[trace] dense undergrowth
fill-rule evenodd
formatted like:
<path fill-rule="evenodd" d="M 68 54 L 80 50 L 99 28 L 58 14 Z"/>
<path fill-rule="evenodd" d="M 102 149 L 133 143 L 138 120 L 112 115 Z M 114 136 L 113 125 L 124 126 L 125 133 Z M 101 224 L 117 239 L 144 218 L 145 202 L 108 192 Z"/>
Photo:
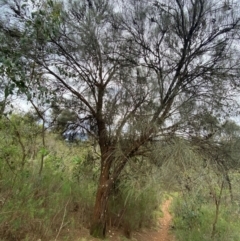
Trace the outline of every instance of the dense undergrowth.
<path fill-rule="evenodd" d="M 39 240 L 57 240 L 65 237 L 66 240 L 71 240 L 72 231 L 89 227 L 94 203 L 99 171 L 98 152 L 90 142 L 78 143 L 67 143 L 54 134 L 46 131 L 43 136 L 41 125 L 32 122 L 30 116 L 22 116 L 18 115 L 7 119 L 1 118 L 0 123 L 0 235 L 2 241 Z M 146 165 L 139 160 L 135 160 L 132 166 L 127 166 L 125 171 L 122 175 L 121 181 L 115 184 L 108 211 L 108 228 L 116 227 L 124 230 L 126 236 L 130 236 L 132 230 L 154 225 L 157 217 L 160 200 L 159 185 L 157 180 L 150 175 L 140 176 L 140 172 L 146 169 Z M 132 172 L 133 168 L 138 168 L 139 174 Z M 43 160 L 43 169 L 40 168 Z"/>
<path fill-rule="evenodd" d="M 89 141 L 69 143 L 61 139 L 58 135 L 43 129 L 42 125 L 33 120 L 32 115 L 12 115 L 11 118 L 1 117 L 0 122 L 0 241 L 41 240 L 74 240 L 74 230 L 89 228 L 95 199 L 100 167 L 98 147 Z M 166 192 L 170 193 L 175 192 L 172 208 L 173 220 L 173 230 L 177 241 L 238 241 L 240 234 L 239 230 L 240 222 L 240 204 L 239 173 L 235 172 L 227 173 L 213 167 L 208 163 L 183 141 L 176 140 L 166 145 L 161 144 L 150 154 L 151 162 L 142 157 L 137 157 L 127 164 L 119 179 L 114 185 L 109 203 L 107 225 L 108 229 L 116 228 L 122 230 L 126 238 L 130 238 L 132 231 L 155 226 L 160 215 L 160 205 Z M 162 163 L 154 163 L 159 159 Z"/>
<path fill-rule="evenodd" d="M 214 185 L 214 188 L 207 186 L 206 182 L 202 182 L 199 188 L 194 190 L 184 190 L 176 195 L 175 196 L 171 209 L 174 217 L 173 222 L 173 230 L 177 240 L 182 241 L 238 241 L 240 236 L 240 222 L 239 183 L 240 178 L 238 173 L 232 176 L 232 192 L 230 195 L 228 187 L 222 186 L 223 188 L 221 192 L 221 186 Z"/>

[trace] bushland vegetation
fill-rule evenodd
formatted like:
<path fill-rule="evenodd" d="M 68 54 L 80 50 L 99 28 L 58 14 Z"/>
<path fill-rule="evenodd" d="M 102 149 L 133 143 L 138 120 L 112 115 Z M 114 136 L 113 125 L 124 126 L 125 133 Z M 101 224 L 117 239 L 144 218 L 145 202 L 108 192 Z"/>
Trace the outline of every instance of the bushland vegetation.
<path fill-rule="evenodd" d="M 220 193 L 213 193 L 216 205 L 215 220 L 212 226 L 212 238 L 216 237 L 217 227 L 219 219 L 220 199 L 226 186 L 233 193 L 229 171 L 239 169 L 238 148 L 238 126 L 230 121 L 231 117 L 238 116 L 239 72 L 240 63 L 238 46 L 240 25 L 239 5 L 237 1 L 192 0 L 150 1 L 144 0 L 110 1 L 104 0 L 58 1 L 50 0 L 12 1 L 0 0 L 0 6 L 2 13 L 0 20 L 0 80 L 0 114 L 3 127 L 3 171 L 14 175 L 3 180 L 17 180 L 9 185 L 15 186 L 20 183 L 19 175 L 23 170 L 28 173 L 35 173 L 32 179 L 44 180 L 46 173 L 59 176 L 58 184 L 66 178 L 77 196 L 82 187 L 81 182 L 88 180 L 89 187 L 95 196 L 91 209 L 93 213 L 90 220 L 89 229 L 91 236 L 105 238 L 109 220 L 118 226 L 123 222 L 128 223 L 127 213 L 130 209 L 125 206 L 133 200 L 144 200 L 148 192 L 154 194 L 152 207 L 158 195 L 147 185 L 157 178 L 151 172 L 167 167 L 169 160 L 174 160 L 175 164 L 170 171 L 160 172 L 162 177 L 180 178 L 188 163 L 195 163 L 199 159 L 223 178 L 215 183 L 219 185 Z M 30 121 L 24 117 L 9 114 L 10 104 L 17 95 L 29 102 L 35 111 L 30 133 L 25 127 Z M 68 134 L 83 132 L 87 135 L 87 141 L 65 151 L 66 146 L 58 140 L 61 149 L 51 147 L 57 131 L 60 136 Z M 137 219 L 147 217 L 137 212 L 128 216 L 135 219 L 125 225 L 127 231 L 144 224 Z M 62 216 L 62 221 L 56 237 L 63 228 L 70 199 L 64 199 L 64 207 L 52 217 Z M 134 185 L 145 188 L 145 192 L 132 192 Z M 117 200 L 122 200 L 123 204 L 121 208 L 112 204 Z M 114 206 L 114 212 L 121 220 L 113 216 L 109 209 Z M 179 175 L 171 175 L 175 167 L 179 171 Z M 161 190 L 166 190 L 170 182 L 165 182 Z M 28 171 L 31 165 L 37 168 L 32 172 Z"/>
<path fill-rule="evenodd" d="M 90 227 L 95 194 L 97 189 L 97 181 L 99 177 L 100 167 L 98 162 L 100 153 L 91 141 L 78 141 L 68 142 L 58 133 L 48 130 L 44 133 L 45 144 L 43 148 L 42 135 L 42 125 L 31 112 L 23 114 L 12 114 L 7 117 L 3 115 L 0 122 L 1 142 L 1 164 L 0 168 L 1 182 L 1 207 L 0 232 L 2 240 L 63 240 L 75 240 L 75 230 L 84 230 Z M 157 226 L 157 221 L 161 214 L 160 205 L 166 195 L 172 195 L 174 200 L 171 210 L 174 217 L 172 226 L 172 230 L 178 240 L 207 240 L 237 240 L 239 233 L 238 226 L 239 214 L 239 175 L 236 169 L 220 169 L 206 152 L 210 149 L 213 156 L 213 147 L 212 140 L 208 146 L 204 142 L 204 153 L 202 153 L 201 145 L 194 145 L 179 137 L 170 137 L 164 141 L 152 143 L 155 147 L 147 157 L 138 157 L 126 167 L 119 180 L 115 183 L 109 203 L 107 225 L 108 230 L 120 230 L 123 236 L 130 238 L 132 231 Z M 231 140 L 230 149 L 224 151 L 228 158 L 235 164 L 238 147 L 238 127 L 232 123 L 225 123 L 226 131 L 222 134 L 225 142 Z M 44 155 L 44 164 L 42 168 L 42 155 Z M 226 148 L 227 143 L 223 143 Z"/>
<path fill-rule="evenodd" d="M 176 194 L 171 208 L 174 216 L 173 223 L 173 231 L 177 240 L 220 240 L 239 240 L 239 219 L 240 215 L 239 208 L 239 189 L 238 185 L 239 179 L 239 173 L 234 172 L 230 174 L 232 189 L 232 194 L 226 180 L 221 174 L 207 170 L 207 166 L 204 171 L 203 169 L 200 175 L 193 175 L 194 171 L 188 172 L 185 182 L 182 182 L 182 190 Z"/>
<path fill-rule="evenodd" d="M 74 240 L 74 231 L 89 228 L 91 220 L 100 167 L 98 162 L 99 153 L 94 150 L 92 143 L 88 142 L 76 142 L 68 143 L 56 133 L 45 132 L 45 140 L 46 148 L 42 146 L 41 124 L 37 123 L 30 114 L 15 114 L 8 117 L 2 116 L 0 123 L 1 147 L 0 157 L 1 161 L 0 172 L 1 181 L 0 186 L 0 232 L 1 240 L 11 241 L 16 240 L 63 240 Z M 133 165 L 139 172 L 131 172 L 133 167 L 127 167 L 121 180 L 114 185 L 113 194 L 111 198 L 108 213 L 108 229 L 116 228 L 123 231 L 129 237 L 132 231 L 141 228 L 154 226 L 159 215 L 159 207 L 161 200 L 160 182 L 152 167 L 147 167 L 144 160 L 136 160 Z M 44 153 L 44 164 L 40 174 L 42 158 Z"/>

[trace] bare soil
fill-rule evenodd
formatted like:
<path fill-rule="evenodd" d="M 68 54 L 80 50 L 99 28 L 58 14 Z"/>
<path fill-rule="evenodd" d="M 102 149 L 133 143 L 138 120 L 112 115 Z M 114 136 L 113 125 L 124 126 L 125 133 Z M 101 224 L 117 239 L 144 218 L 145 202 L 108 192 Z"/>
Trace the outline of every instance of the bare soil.
<path fill-rule="evenodd" d="M 172 199 L 170 198 L 163 203 L 162 206 L 163 217 L 159 219 L 159 224 L 157 228 L 153 229 L 147 229 L 143 231 L 135 232 L 132 233 L 131 238 L 130 240 L 135 241 L 175 241 L 175 240 L 174 236 L 170 233 L 172 217 L 169 211 L 169 209 Z M 79 229 L 81 230 L 71 231 L 70 230 L 69 235 L 66 235 L 66 231 L 64 236 L 65 236 L 64 240 L 73 241 L 99 241 L 99 239 L 94 238 L 89 235 L 89 230 L 84 228 Z M 107 236 L 107 240 L 110 241 L 124 241 L 129 240 L 123 236 L 122 231 L 112 229 L 114 230 L 109 230 L 109 232 Z M 63 239 L 59 238 L 58 237 L 57 241 L 61 241 Z M 68 236 L 67 240 L 66 236 Z"/>
<path fill-rule="evenodd" d="M 159 219 L 159 229 L 155 231 L 148 230 L 144 233 L 135 234 L 134 236 L 136 237 L 135 241 L 173 241 L 175 240 L 173 235 L 170 232 L 171 227 L 172 217 L 169 211 L 169 209 L 172 199 L 170 198 L 163 203 L 162 206 L 163 217 Z"/>

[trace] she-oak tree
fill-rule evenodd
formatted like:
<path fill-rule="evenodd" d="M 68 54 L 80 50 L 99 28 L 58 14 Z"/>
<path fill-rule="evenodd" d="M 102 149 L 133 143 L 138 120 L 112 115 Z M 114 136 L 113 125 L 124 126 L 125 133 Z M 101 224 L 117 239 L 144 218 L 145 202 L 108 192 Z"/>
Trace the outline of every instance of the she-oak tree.
<path fill-rule="evenodd" d="M 225 110 L 233 99 L 231 95 L 238 88 L 239 66 L 236 44 L 238 40 L 240 18 L 237 3 L 228 1 L 190 0 L 158 0 L 154 1 L 140 0 L 121 1 L 91 0 L 73 1 L 65 4 L 58 1 L 26 1 L 14 0 L 13 2 L 3 1 L 6 13 L 10 16 L 13 26 L 3 18 L 1 22 L 1 37 L 3 43 L 0 48 L 2 55 L 2 73 L 10 78 L 17 85 L 24 85 L 31 98 L 43 92 L 53 97 L 58 106 L 64 105 L 67 99 L 68 108 L 76 112 L 80 120 L 89 121 L 93 127 L 86 130 L 98 143 L 101 156 L 100 164 L 101 168 L 90 233 L 97 237 L 105 237 L 108 200 L 114 183 L 125 166 L 132 158 L 143 154 L 148 143 L 156 139 L 161 140 L 161 136 L 178 131 L 190 131 L 191 122 L 200 108 L 214 115 L 220 110 Z"/>

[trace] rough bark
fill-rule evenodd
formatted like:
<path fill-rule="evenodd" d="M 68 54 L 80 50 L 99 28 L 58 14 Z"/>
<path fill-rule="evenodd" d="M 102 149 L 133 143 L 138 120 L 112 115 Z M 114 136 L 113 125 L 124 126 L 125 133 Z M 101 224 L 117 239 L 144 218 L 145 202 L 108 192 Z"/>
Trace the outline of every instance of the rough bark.
<path fill-rule="evenodd" d="M 109 178 L 110 166 L 110 162 L 106 163 L 106 159 L 101 161 L 105 163 L 104 164 L 101 171 L 96 197 L 93 215 L 92 223 L 90 229 L 90 234 L 94 237 L 101 238 L 105 238 L 106 234 L 106 229 L 107 213 L 108 201 L 113 181 Z"/>

